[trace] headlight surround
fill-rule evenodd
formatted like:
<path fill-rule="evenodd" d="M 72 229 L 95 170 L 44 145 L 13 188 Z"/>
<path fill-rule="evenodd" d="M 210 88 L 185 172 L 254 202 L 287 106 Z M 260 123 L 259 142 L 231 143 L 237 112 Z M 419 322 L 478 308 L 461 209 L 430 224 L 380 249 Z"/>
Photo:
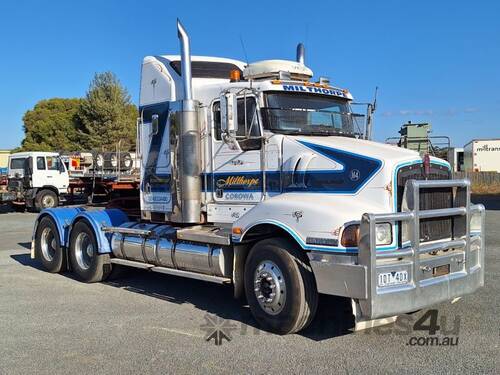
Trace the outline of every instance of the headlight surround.
<path fill-rule="evenodd" d="M 342 233 L 341 241 L 341 245 L 345 247 L 356 247 L 359 245 L 360 233 L 360 228 L 359 224 L 353 224 L 345 227 Z M 382 245 L 390 245 L 392 242 L 392 225 L 389 223 L 380 223 L 376 225 L 376 229 L 375 233 L 377 246 Z"/>

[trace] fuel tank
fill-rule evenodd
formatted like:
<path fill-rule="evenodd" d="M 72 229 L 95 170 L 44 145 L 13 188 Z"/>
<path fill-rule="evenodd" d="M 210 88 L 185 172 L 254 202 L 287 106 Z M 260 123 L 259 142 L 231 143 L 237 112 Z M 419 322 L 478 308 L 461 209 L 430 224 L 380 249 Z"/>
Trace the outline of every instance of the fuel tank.
<path fill-rule="evenodd" d="M 131 222 L 122 224 L 121 228 L 137 229 L 149 235 L 124 234 L 116 232 L 112 234 L 111 243 L 112 252 L 115 257 L 159 266 L 223 277 L 231 277 L 232 269 L 232 258 L 230 249 L 223 246 L 202 243 L 177 239 L 177 229 L 169 225 Z"/>

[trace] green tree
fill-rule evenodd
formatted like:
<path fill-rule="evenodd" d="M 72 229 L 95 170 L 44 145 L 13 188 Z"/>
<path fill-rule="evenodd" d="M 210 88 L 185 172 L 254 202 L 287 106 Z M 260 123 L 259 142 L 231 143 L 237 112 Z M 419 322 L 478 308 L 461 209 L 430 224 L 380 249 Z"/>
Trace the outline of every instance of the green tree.
<path fill-rule="evenodd" d="M 25 137 L 21 145 L 21 150 L 42 151 L 69 151 L 78 149 L 79 145 L 79 138 L 77 130 L 78 124 L 78 114 L 82 101 L 81 99 L 51 98 L 53 99 L 42 100 L 37 103 L 32 110 L 28 110 L 23 117 Z"/>
<path fill-rule="evenodd" d="M 101 149 L 114 150 L 118 142 L 122 141 L 120 146 L 122 150 L 128 150 L 135 147 L 136 127 L 136 120 L 138 113 L 136 106 L 131 103 L 130 96 L 127 91 L 121 84 L 114 74 L 110 72 L 96 74 L 91 83 L 85 99 L 81 104 L 79 112 L 80 124 L 80 132 L 83 142 L 88 149 Z"/>

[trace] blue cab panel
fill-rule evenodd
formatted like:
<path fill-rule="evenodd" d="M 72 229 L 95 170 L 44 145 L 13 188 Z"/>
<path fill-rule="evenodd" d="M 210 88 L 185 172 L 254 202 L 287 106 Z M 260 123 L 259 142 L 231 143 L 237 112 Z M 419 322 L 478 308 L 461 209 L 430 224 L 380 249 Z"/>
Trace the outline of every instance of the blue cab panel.
<path fill-rule="evenodd" d="M 43 210 L 38 217 L 36 222 L 33 236 L 35 236 L 37 226 L 40 220 L 45 216 L 50 216 L 54 221 L 58 230 L 60 242 L 61 246 L 68 247 L 72 228 L 77 221 L 84 220 L 90 224 L 94 231 L 98 244 L 99 253 L 111 253 L 110 242 L 110 234 L 106 234 L 100 229 L 104 226 L 119 226 L 129 220 L 127 215 L 122 211 L 118 209 L 94 210 L 89 211 L 81 207 L 75 208 L 55 208 Z"/>

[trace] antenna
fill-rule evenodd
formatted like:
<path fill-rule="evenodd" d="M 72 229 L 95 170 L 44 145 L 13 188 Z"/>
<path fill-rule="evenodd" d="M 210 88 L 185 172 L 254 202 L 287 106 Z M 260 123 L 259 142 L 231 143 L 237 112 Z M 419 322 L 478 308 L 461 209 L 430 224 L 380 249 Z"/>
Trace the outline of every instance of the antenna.
<path fill-rule="evenodd" d="M 372 112 L 375 112 L 376 108 L 377 100 L 378 86 L 376 86 L 375 89 L 374 98 L 372 106 Z"/>
<path fill-rule="evenodd" d="M 241 44 L 245 57 L 245 59 L 248 66 L 249 64 L 249 62 L 246 50 L 243 39 L 241 32 L 240 35 L 239 34 Z"/>

